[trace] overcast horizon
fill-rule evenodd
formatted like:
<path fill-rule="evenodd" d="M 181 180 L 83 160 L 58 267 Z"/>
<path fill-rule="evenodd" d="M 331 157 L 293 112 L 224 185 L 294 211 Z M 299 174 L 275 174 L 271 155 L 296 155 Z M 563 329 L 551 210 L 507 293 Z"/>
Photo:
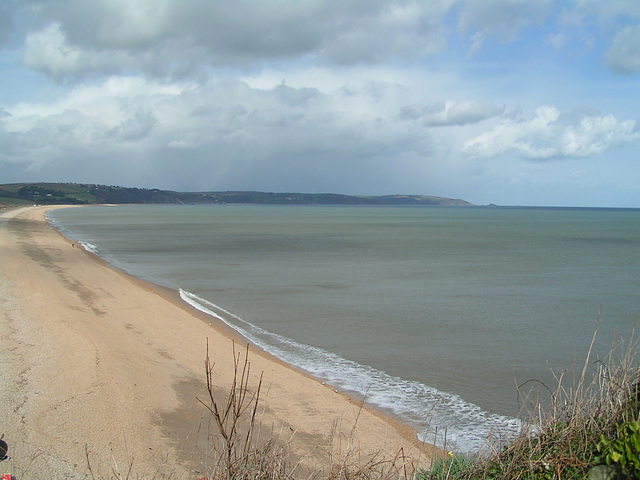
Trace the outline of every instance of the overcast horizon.
<path fill-rule="evenodd" d="M 241 190 L 368 195 L 409 194 L 459 198 L 477 204 L 564 206 L 640 207 L 640 10 L 638 0 L 435 0 L 431 1 L 327 0 L 182 0 L 3 0 L 0 4 L 0 183 L 33 182 L 75 182 L 187 191 Z"/>

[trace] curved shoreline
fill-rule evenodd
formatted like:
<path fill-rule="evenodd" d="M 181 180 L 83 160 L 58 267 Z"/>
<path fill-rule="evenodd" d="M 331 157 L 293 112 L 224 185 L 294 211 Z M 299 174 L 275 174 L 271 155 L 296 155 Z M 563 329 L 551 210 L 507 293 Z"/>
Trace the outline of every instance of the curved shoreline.
<path fill-rule="evenodd" d="M 355 398 L 347 393 L 341 391 L 334 386 L 320 380 L 309 373 L 281 359 L 252 342 L 231 326 L 220 320 L 200 310 L 187 302 L 180 296 L 180 292 L 171 288 L 142 279 L 109 264 L 107 260 L 95 253 L 84 249 L 85 253 L 107 268 L 112 269 L 129 278 L 132 282 L 161 296 L 200 320 L 215 330 L 219 334 L 229 338 L 241 345 L 249 344 L 251 354 L 259 353 L 272 361 L 301 375 L 317 383 L 342 396 L 352 404 L 360 406 L 389 424 L 395 429 L 407 440 L 417 447 L 431 453 L 434 446 L 419 440 L 417 431 L 412 427 L 393 417 Z M 61 231 L 49 224 L 66 242 L 73 243 L 71 239 L 67 238 Z M 68 208 L 56 206 L 54 208 Z M 44 214 L 52 208 L 42 212 Z"/>
<path fill-rule="evenodd" d="M 80 396 L 87 400 L 69 411 L 78 425 L 60 437 L 83 436 L 99 445 L 96 450 L 115 449 L 117 437 L 130 429 L 145 433 L 145 443 L 155 446 L 132 445 L 140 440 L 135 434 L 122 455 L 135 451 L 137 460 L 150 468 L 155 464 L 148 450 L 171 449 L 175 469 L 192 468 L 198 439 L 185 447 L 202 421 L 203 409 L 194 399 L 203 395 L 205 343 L 209 339 L 221 386 L 230 385 L 230 378 L 224 366 L 230 364 L 233 341 L 247 343 L 237 332 L 197 310 L 179 298 L 178 292 L 143 281 L 111 267 L 101 258 L 83 249 L 70 247 L 73 243 L 44 220 L 44 212 L 57 206 L 23 209 L 4 214 L 0 236 L 9 248 L 4 249 L 2 274 L 12 292 L 5 292 L 5 311 L 9 304 L 20 310 L 16 315 L 30 321 L 14 322 L 19 333 L 27 337 L 26 326 L 38 328 L 41 344 L 52 344 L 42 350 L 46 362 L 40 367 L 43 372 L 16 383 L 28 392 L 46 383 L 44 390 L 60 399 L 54 406 L 46 394 L 35 400 L 23 417 L 25 425 L 9 435 L 12 444 L 21 431 L 29 442 L 44 445 L 40 433 L 27 430 L 38 422 L 37 413 L 64 404 L 69 405 Z M 414 430 L 341 394 L 312 377 L 255 347 L 250 347 L 250 360 L 254 371 L 263 371 L 268 387 L 263 398 L 261 423 L 269 426 L 272 436 L 290 437 L 290 429 L 296 432 L 289 447 L 313 469 L 322 464 L 319 453 L 331 448 L 333 440 L 349 438 L 364 455 L 385 451 L 393 456 L 398 447 L 424 465 L 438 449 L 419 441 Z M 103 432 L 94 439 L 79 417 L 92 408 L 120 413 L 120 405 L 129 405 L 124 417 L 110 419 L 107 426 L 94 415 L 89 415 Z M 57 457 L 81 466 L 84 454 L 63 441 Z M 92 377 L 94 382 L 80 382 L 73 368 L 60 371 L 54 366 L 63 364 L 80 359 L 81 378 Z M 18 361 L 12 370 L 34 372 L 37 368 L 26 369 Z M 82 384 L 67 393 L 60 386 L 75 385 L 74 381 Z M 48 375 L 52 377 L 63 376 L 56 382 L 42 380 Z M 63 416 L 51 423 L 58 425 L 66 422 Z M 92 398 L 92 388 L 99 392 L 97 400 Z M 136 315 L 128 315 L 127 310 L 136 310 Z M 339 434 L 329 439 L 332 430 Z M 46 318 L 39 317 L 45 310 Z"/>

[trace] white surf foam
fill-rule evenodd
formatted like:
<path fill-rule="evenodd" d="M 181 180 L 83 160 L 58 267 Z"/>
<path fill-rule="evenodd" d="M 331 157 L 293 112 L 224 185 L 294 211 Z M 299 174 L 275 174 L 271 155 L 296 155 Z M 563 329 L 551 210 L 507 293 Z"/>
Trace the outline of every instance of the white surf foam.
<path fill-rule="evenodd" d="M 91 243 L 83 241 L 79 241 L 78 243 L 87 251 L 94 254 L 99 255 L 99 250 L 97 246 Z"/>
<path fill-rule="evenodd" d="M 520 420 L 491 414 L 455 395 L 443 392 L 419 382 L 406 380 L 344 358 L 319 348 L 299 343 L 280 335 L 269 332 L 251 323 L 207 300 L 180 288 L 180 296 L 186 302 L 206 314 L 213 316 L 237 331 L 254 344 L 284 361 L 343 391 L 365 398 L 367 403 L 399 418 L 419 431 L 419 436 L 422 441 L 434 443 L 441 447 L 473 455 L 481 449 L 488 438 L 508 438 L 519 432 Z"/>

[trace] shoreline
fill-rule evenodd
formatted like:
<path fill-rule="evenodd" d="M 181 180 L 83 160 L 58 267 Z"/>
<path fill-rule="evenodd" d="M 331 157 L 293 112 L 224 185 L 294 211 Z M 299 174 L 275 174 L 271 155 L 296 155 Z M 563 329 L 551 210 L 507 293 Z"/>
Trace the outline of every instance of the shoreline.
<path fill-rule="evenodd" d="M 266 357 L 271 361 L 279 364 L 309 379 L 326 387 L 343 396 L 350 402 L 354 404 L 361 404 L 364 399 L 358 399 L 334 386 L 319 379 L 302 369 L 283 360 L 252 342 L 235 329 L 216 317 L 200 310 L 181 298 L 180 291 L 142 279 L 112 265 L 106 260 L 95 253 L 83 248 L 84 252 L 95 261 L 105 267 L 116 271 L 128 278 L 131 282 L 162 297 L 187 312 L 215 330 L 218 334 L 227 337 L 236 342 L 243 348 L 248 344 L 252 354 L 257 353 Z M 419 445 L 426 445 L 431 446 L 431 444 L 420 441 L 418 437 L 419 432 L 402 421 L 371 406 L 364 405 L 364 408 L 375 414 L 401 432 L 403 436 Z M 67 243 L 73 244 L 75 242 L 68 238 L 59 230 L 47 222 Z M 56 206 L 53 208 L 67 208 L 66 206 L 60 207 Z M 68 206 L 72 208 L 81 206 Z"/>
<path fill-rule="evenodd" d="M 221 335 L 228 337 L 243 346 L 249 344 L 252 353 L 258 353 L 277 363 L 302 375 L 344 397 L 351 403 L 355 405 L 363 404 L 363 407 L 379 417 L 401 433 L 406 439 L 419 446 L 426 446 L 430 449 L 435 446 L 429 443 L 419 440 L 419 433 L 416 429 L 405 423 L 397 416 L 392 413 L 386 413 L 381 409 L 366 404 L 366 399 L 356 397 L 341 389 L 314 376 L 301 368 L 291 364 L 252 342 L 234 328 L 215 316 L 202 311 L 189 303 L 182 298 L 179 290 L 139 278 L 111 264 L 105 259 L 91 251 L 81 247 L 86 254 L 105 267 L 120 273 L 141 287 L 159 295 L 211 327 Z M 69 244 L 75 243 L 47 221 L 48 225 L 52 228 Z M 75 208 L 86 207 L 82 205 L 62 205 L 47 209 L 43 214 L 52 209 L 65 208 Z M 119 206 L 117 205 L 105 204 L 102 206 Z"/>
<path fill-rule="evenodd" d="M 122 404 L 129 406 L 126 416 L 106 423 L 122 433 L 123 424 L 141 432 L 153 432 L 144 442 L 155 446 L 132 445 L 141 439 L 134 435 L 122 453 L 125 457 L 135 450 L 137 459 L 149 469 L 154 465 L 155 451 L 163 449 L 174 459 L 172 468 L 194 470 L 193 465 L 199 462 L 198 437 L 205 409 L 194 400 L 203 397 L 205 344 L 207 338 L 222 389 L 231 382 L 223 366 L 231 363 L 232 342 L 243 345 L 248 343 L 238 332 L 198 310 L 181 299 L 177 291 L 141 280 L 108 265 L 106 261 L 83 248 L 69 248 L 74 243 L 43 219 L 47 210 L 64 206 L 32 207 L 6 212 L 2 215 L 0 236 L 13 250 L 5 250 L 1 276 L 9 281 L 3 292 L 4 310 L 13 309 L 16 317 L 28 318 L 43 334 L 40 339 L 46 350 L 60 360 L 60 364 L 81 358 L 81 371 L 94 379 L 73 396 L 53 387 L 67 386 L 72 372 L 64 372 L 58 382 L 49 382 L 45 390 L 63 398 L 54 410 L 80 396 L 93 397 L 93 388 L 103 394 L 115 392 L 114 399 L 99 396 L 97 408 L 117 411 Z M 421 442 L 412 428 L 369 407 L 343 393 L 338 393 L 328 385 L 252 345 L 249 356 L 253 371 L 263 371 L 268 387 L 260 405 L 262 415 L 260 420 L 272 437 L 288 438 L 294 430 L 290 446 L 311 470 L 322 464 L 320 453 L 331 449 L 335 440 L 349 438 L 365 456 L 383 451 L 392 456 L 399 447 L 421 466 L 428 465 L 431 457 L 440 453 L 435 447 Z M 23 411 L 23 426 L 12 422 L 16 431 L 4 436 L 14 445 L 20 432 L 34 443 L 40 435 L 26 430 L 34 423 L 34 409 L 53 406 L 50 398 L 44 395 L 18 404 L 9 400 L 16 411 Z M 59 371 L 47 364 L 24 366 L 28 348 L 14 346 L 16 352 L 24 351 L 15 371 L 24 373 L 13 386 L 15 390 L 33 390 L 44 376 L 35 374 L 38 369 L 54 377 Z M 56 456 L 82 470 L 84 453 L 63 444 Z M 103 437 L 97 441 L 96 451 L 114 449 L 117 443 L 102 425 Z M 91 398 L 69 413 L 76 416 L 86 410 L 95 399 Z M 140 357 L 140 366 L 116 358 L 120 353 L 131 358 Z M 26 334 L 24 325 L 14 320 L 15 337 Z M 90 436 L 80 420 L 74 433 Z M 108 378 L 102 368 L 108 363 L 116 380 Z M 38 320 L 44 310 L 55 320 Z M 132 395 L 141 383 L 148 391 Z M 62 345 L 72 347 L 66 356 L 59 350 Z M 136 316 L 127 316 L 127 309 L 140 311 Z M 332 430 L 337 433 L 334 439 L 327 438 Z M 12 416 L 5 411 L 0 419 Z M 12 347 L 4 341 L 0 347 Z M 93 415 L 92 420 L 99 424 L 100 420 Z"/>
<path fill-rule="evenodd" d="M 236 330 L 219 319 L 200 310 L 182 299 L 179 291 L 172 288 L 141 279 L 118 268 L 109 264 L 106 260 L 95 253 L 82 248 L 86 254 L 105 267 L 118 272 L 128 278 L 131 282 L 160 296 L 187 312 L 215 330 L 219 334 L 238 343 L 238 351 L 249 344 L 250 354 L 258 354 L 265 357 L 269 360 L 295 372 L 343 397 L 353 405 L 361 405 L 372 414 L 377 416 L 395 429 L 404 437 L 413 444 L 430 451 L 434 445 L 418 440 L 419 432 L 399 419 L 394 417 L 366 404 L 365 399 L 358 399 L 334 386 L 322 381 L 311 374 L 283 360 L 253 343 Z M 64 234 L 47 222 L 66 242 L 71 244 L 75 242 L 64 236 Z M 53 208 L 68 208 L 57 206 Z"/>

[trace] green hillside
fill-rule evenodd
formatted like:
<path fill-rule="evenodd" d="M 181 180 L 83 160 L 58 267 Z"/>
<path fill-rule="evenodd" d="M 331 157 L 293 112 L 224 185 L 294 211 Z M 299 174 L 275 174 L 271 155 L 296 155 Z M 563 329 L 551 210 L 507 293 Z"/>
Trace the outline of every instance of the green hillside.
<path fill-rule="evenodd" d="M 415 195 L 355 196 L 332 194 L 278 193 L 237 191 L 233 192 L 178 192 L 155 189 L 132 188 L 91 184 L 63 183 L 19 183 L 0 185 L 0 204 L 78 204 L 199 204 L 232 203 L 261 204 L 336 204 L 359 205 L 409 205 L 450 206 L 468 206 L 473 205 L 463 200 L 431 196 Z"/>

